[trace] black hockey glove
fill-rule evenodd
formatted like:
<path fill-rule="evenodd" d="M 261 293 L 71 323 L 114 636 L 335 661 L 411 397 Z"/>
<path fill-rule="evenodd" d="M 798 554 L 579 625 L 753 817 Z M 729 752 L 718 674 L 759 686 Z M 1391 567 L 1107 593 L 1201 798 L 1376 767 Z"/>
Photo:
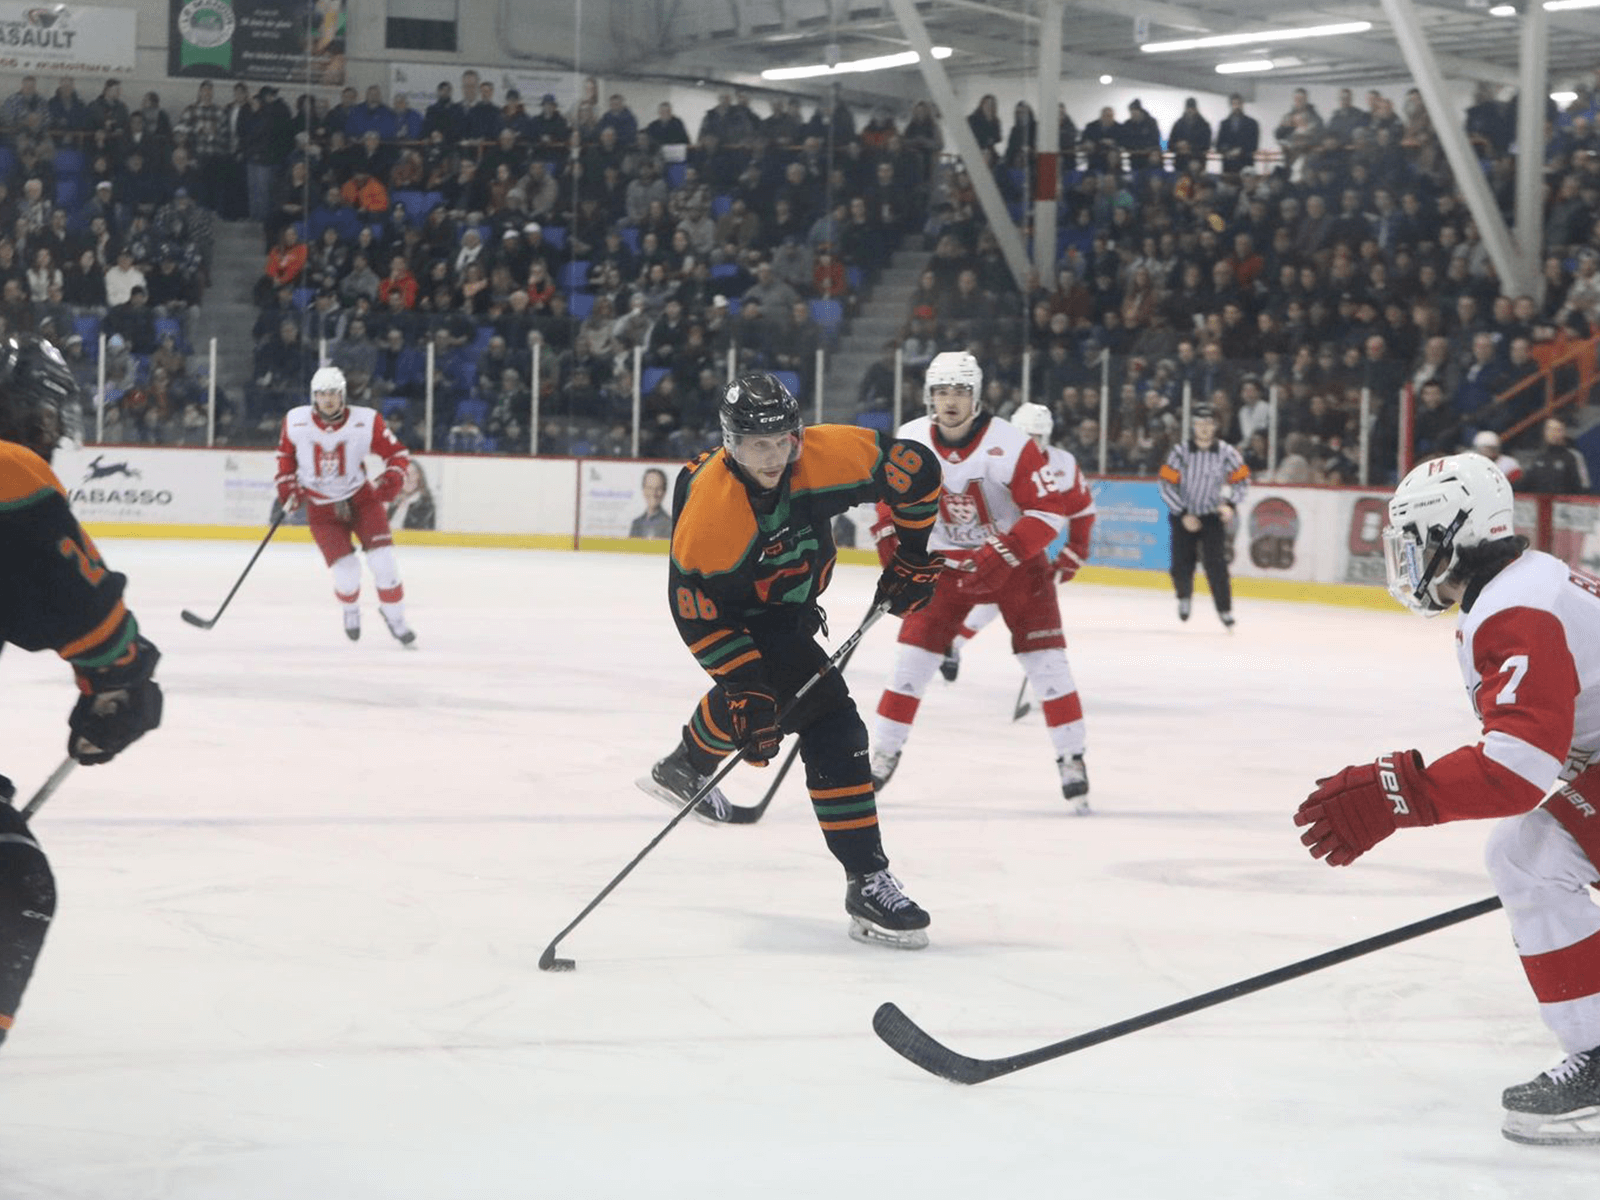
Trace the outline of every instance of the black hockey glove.
<path fill-rule="evenodd" d="M 70 716 L 69 755 L 83 766 L 108 762 L 144 734 L 160 725 L 163 703 L 161 688 L 151 678 L 161 656 L 156 647 L 142 636 L 135 638 L 133 660 L 101 670 L 77 673 L 81 695 Z"/>
<path fill-rule="evenodd" d="M 901 616 L 925 607 L 932 599 L 939 576 L 945 565 L 944 559 L 936 553 L 923 553 L 901 546 L 895 552 L 881 574 L 874 600 L 874 606 L 887 600 L 889 614 Z"/>
<path fill-rule="evenodd" d="M 745 757 L 752 765 L 764 766 L 778 753 L 782 735 L 778 722 L 776 697 L 760 689 L 738 692 L 730 692 L 727 696 L 733 739 L 745 752 Z"/>

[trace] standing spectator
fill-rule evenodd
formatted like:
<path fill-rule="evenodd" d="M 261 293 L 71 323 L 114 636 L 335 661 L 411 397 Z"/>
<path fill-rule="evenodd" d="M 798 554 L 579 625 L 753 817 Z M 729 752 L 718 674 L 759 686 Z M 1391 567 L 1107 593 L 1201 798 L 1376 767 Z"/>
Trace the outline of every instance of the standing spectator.
<path fill-rule="evenodd" d="M 214 102 L 214 84 L 208 80 L 199 84 L 196 100 L 180 114 L 175 133 L 180 142 L 195 158 L 199 167 L 202 191 L 197 199 L 202 206 L 215 210 L 219 207 L 218 181 L 228 154 L 227 129 L 224 110 Z"/>
<path fill-rule="evenodd" d="M 1495 463 L 1513 487 L 1517 487 L 1523 476 L 1522 468 L 1517 459 L 1503 452 L 1500 437 L 1491 430 L 1482 430 L 1474 437 L 1471 450 Z"/>
<path fill-rule="evenodd" d="M 1563 495 L 1587 494 L 1590 490 L 1590 478 L 1584 457 L 1567 443 L 1568 431 L 1565 422 L 1560 417 L 1550 417 L 1543 424 L 1543 444 L 1530 463 L 1523 477 L 1521 490 L 1528 493 Z"/>
<path fill-rule="evenodd" d="M 36 76 L 26 74 L 20 82 L 19 90 L 8 97 L 0 106 L 0 122 L 7 131 L 14 131 L 21 127 L 25 118 L 36 114 L 44 125 L 48 123 L 48 101 L 38 92 Z"/>
<path fill-rule="evenodd" d="M 465 115 L 461 106 L 454 101 L 452 85 L 446 80 L 437 85 L 435 102 L 428 107 L 422 121 L 422 135 L 426 137 L 437 131 L 442 133 L 447 144 L 454 145 L 463 138 L 465 126 Z"/>
<path fill-rule="evenodd" d="M 1217 438 L 1217 413 L 1211 405 L 1202 403 L 1193 406 L 1191 440 L 1173 447 L 1159 473 L 1161 496 L 1170 511 L 1172 557 L 1170 571 L 1177 595 L 1179 620 L 1188 621 L 1191 612 L 1193 581 L 1197 556 L 1202 560 L 1219 619 L 1230 631 L 1235 625 L 1231 602 L 1231 587 L 1226 554 L 1227 523 L 1231 523 L 1248 487 L 1250 473 L 1237 449 Z"/>
<path fill-rule="evenodd" d="M 1244 112 L 1244 99 L 1239 93 L 1232 93 L 1229 98 L 1230 112 L 1218 128 L 1215 145 L 1222 158 L 1224 173 L 1235 174 L 1254 166 L 1254 156 L 1259 147 L 1259 123 Z"/>
<path fill-rule="evenodd" d="M 670 103 L 664 101 L 658 105 L 658 113 L 656 119 L 647 126 L 645 131 L 652 145 L 658 148 L 664 145 L 687 145 L 690 141 L 686 128 L 681 119 L 674 114 Z"/>
<path fill-rule="evenodd" d="M 987 155 L 993 153 L 1003 138 L 996 97 L 992 94 L 984 94 L 975 109 L 967 117 L 968 124 L 980 150 Z"/>
<path fill-rule="evenodd" d="M 89 128 L 87 107 L 76 91 L 74 81 L 69 77 L 63 77 L 55 93 L 50 99 L 47 106 L 49 128 L 58 131 L 76 132 Z"/>
<path fill-rule="evenodd" d="M 1182 175 L 1191 164 L 1198 163 L 1202 171 L 1212 144 L 1213 135 L 1211 125 L 1199 111 L 1196 98 L 1190 97 L 1185 100 L 1184 111 L 1171 128 L 1167 145 L 1173 154 L 1173 169 Z"/>

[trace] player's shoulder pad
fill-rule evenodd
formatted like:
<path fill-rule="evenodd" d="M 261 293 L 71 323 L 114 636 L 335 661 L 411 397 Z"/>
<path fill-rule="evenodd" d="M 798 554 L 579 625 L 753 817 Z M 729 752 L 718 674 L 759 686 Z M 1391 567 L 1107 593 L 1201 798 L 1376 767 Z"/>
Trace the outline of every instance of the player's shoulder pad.
<path fill-rule="evenodd" d="M 19 444 L 0 440 L 0 511 L 24 507 L 46 497 L 51 491 L 65 496 L 65 491 L 49 465 L 37 453 Z"/>
<path fill-rule="evenodd" d="M 307 404 L 291 408 L 285 415 L 285 427 L 301 427 L 307 425 L 311 422 L 311 406 Z"/>
<path fill-rule="evenodd" d="M 811 491 L 827 491 L 870 483 L 883 455 L 878 433 L 860 426 L 828 424 L 810 427 L 804 430 L 801 454 L 791 476 L 791 492 L 796 493 Z"/>
<path fill-rule="evenodd" d="M 745 486 L 725 462 L 725 450 L 719 449 L 690 463 L 680 478 L 681 498 L 677 506 L 671 545 L 672 559 L 682 573 L 705 576 L 723 574 L 735 570 L 744 559 L 758 530 Z"/>

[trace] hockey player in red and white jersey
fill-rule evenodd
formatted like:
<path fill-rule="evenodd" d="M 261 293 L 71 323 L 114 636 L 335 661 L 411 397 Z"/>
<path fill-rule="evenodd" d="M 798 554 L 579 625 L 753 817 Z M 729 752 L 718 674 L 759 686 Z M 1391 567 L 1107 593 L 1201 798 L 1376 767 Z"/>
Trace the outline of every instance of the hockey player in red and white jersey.
<path fill-rule="evenodd" d="M 1600 879 L 1600 763 L 1589 765 L 1600 745 L 1600 580 L 1528 546 L 1514 531 L 1510 484 L 1491 459 L 1468 452 L 1426 462 L 1405 476 L 1389 503 L 1389 526 L 1382 532 L 1390 592 L 1411 611 L 1433 615 L 1460 604 L 1455 644 L 1465 689 L 1482 726 L 1481 738 L 1426 765 L 1416 750 L 1393 752 L 1325 778 L 1294 816 L 1312 855 L 1334 866 L 1348 865 L 1398 828 L 1477 818 L 1499 818 L 1486 844 L 1487 868 L 1509 919 L 1513 940 L 1544 1019 L 1568 1056 L 1560 1065 L 1503 1093 L 1505 1137 L 1518 1142 L 1600 1144 L 1600 909 L 1588 894 Z"/>
<path fill-rule="evenodd" d="M 1030 437 L 1045 455 L 1056 485 L 1068 498 L 1068 523 L 1047 548 L 1058 582 L 1071 581 L 1088 559 L 1091 533 L 1096 513 L 1092 494 L 1073 454 L 1065 448 L 1049 444 L 1055 418 L 1048 407 L 1030 402 L 1019 405 L 1009 420 Z M 982 604 L 971 609 L 940 663 L 940 674 L 952 683 L 958 675 L 961 648 L 1000 614 L 998 604 Z"/>
<path fill-rule="evenodd" d="M 982 372 L 974 356 L 961 351 L 935 355 L 925 375 L 924 397 L 929 415 L 904 424 L 897 435 L 932 446 L 941 463 L 943 477 L 939 509 L 928 545 L 948 561 L 930 605 L 902 619 L 899 653 L 887 688 L 882 694 L 872 735 L 872 774 L 879 790 L 887 784 L 898 763 L 923 696 L 947 649 L 974 605 L 994 602 L 1012 634 L 1012 647 L 1041 705 L 1057 762 L 1062 793 L 1079 813 L 1088 811 L 1084 724 L 1081 704 L 1067 659 L 1049 546 L 1067 527 L 1076 502 L 1058 486 L 1042 449 L 1017 427 L 981 409 Z"/>
<path fill-rule="evenodd" d="M 413 646 L 416 634 L 406 624 L 403 589 L 393 551 L 393 539 L 385 507 L 399 493 L 411 461 L 408 450 L 393 435 L 376 409 L 346 404 L 346 381 L 341 369 L 325 365 L 314 373 L 311 384 L 312 403 L 291 409 L 285 416 L 278 452 L 277 492 L 286 514 L 306 504 L 308 526 L 334 577 L 335 594 L 344 607 L 344 629 L 351 641 L 360 638 L 360 566 L 351 543 L 352 534 L 363 549 L 378 592 L 380 612 L 392 635 L 404 646 Z M 368 481 L 365 460 L 370 454 L 382 458 L 385 467 L 375 480 Z"/>

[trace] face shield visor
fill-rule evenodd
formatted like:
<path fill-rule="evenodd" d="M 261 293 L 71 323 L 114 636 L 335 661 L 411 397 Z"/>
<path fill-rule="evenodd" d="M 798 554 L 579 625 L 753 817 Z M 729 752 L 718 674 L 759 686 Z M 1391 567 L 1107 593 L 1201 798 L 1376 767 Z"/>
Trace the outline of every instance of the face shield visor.
<path fill-rule="evenodd" d="M 1453 605 L 1438 596 L 1437 585 L 1448 571 L 1454 537 L 1468 515 L 1462 510 L 1448 527 L 1430 526 L 1425 542 L 1415 525 L 1387 526 L 1381 534 L 1385 565 L 1387 589 L 1393 598 L 1413 612 L 1425 615 L 1438 615 Z"/>

